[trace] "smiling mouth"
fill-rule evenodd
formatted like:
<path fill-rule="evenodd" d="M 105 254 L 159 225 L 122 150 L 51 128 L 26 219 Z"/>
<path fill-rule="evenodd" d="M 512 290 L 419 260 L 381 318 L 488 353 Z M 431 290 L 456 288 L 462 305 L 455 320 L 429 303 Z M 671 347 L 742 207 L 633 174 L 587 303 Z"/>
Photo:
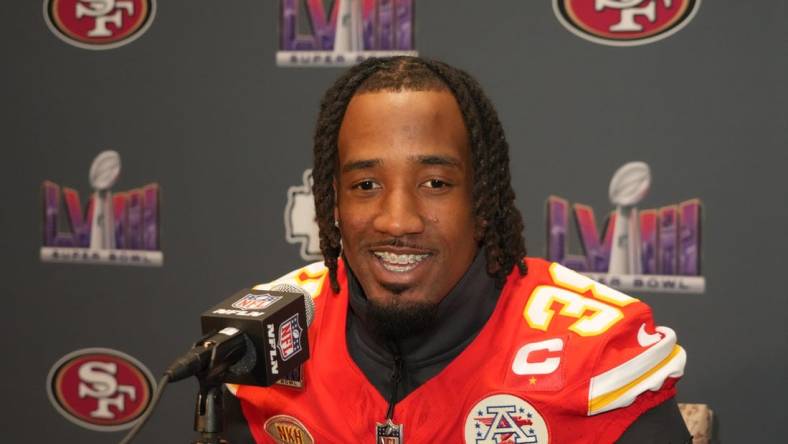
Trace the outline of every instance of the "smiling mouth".
<path fill-rule="evenodd" d="M 425 260 L 430 254 L 397 254 L 389 252 L 374 252 L 374 255 L 377 256 L 384 268 L 389 271 L 399 273 L 404 273 L 413 270 Z"/>

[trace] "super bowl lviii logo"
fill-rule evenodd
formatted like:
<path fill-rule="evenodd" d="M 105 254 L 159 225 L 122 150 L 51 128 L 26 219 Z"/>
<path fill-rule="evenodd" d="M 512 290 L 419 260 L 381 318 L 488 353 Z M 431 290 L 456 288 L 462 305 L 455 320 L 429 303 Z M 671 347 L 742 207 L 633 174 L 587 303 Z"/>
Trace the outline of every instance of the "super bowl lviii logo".
<path fill-rule="evenodd" d="M 141 362 L 126 354 L 115 350 L 103 348 L 88 348 L 72 352 L 59 359 L 50 370 L 47 381 L 47 390 L 50 400 L 57 411 L 70 421 L 85 428 L 97 431 L 116 431 L 132 427 L 137 419 L 143 414 L 150 404 L 155 387 L 155 383 L 149 370 Z"/>
<path fill-rule="evenodd" d="M 120 175 L 120 155 L 114 151 L 104 151 L 95 158 L 90 168 L 90 184 L 94 190 L 85 207 L 81 204 L 79 193 L 74 189 L 60 186 L 50 181 L 45 181 L 42 186 L 43 202 L 43 245 L 40 251 L 41 260 L 45 262 L 69 262 L 153 266 L 162 266 L 163 254 L 159 249 L 159 185 L 152 183 L 130 191 L 112 193 L 111 189 Z M 61 194 L 64 205 L 65 214 L 61 213 Z"/>
<path fill-rule="evenodd" d="M 576 203 L 571 206 L 583 255 L 569 254 L 570 203 L 557 195 L 549 197 L 547 203 L 547 258 L 587 275 L 601 282 L 624 291 L 642 291 L 684 293 L 701 293 L 705 291 L 705 280 L 701 273 L 701 202 L 697 198 L 656 208 L 639 210 L 637 206 L 648 192 L 651 180 L 650 168 L 644 162 L 631 162 L 619 168 L 613 176 L 609 189 L 610 202 L 616 209 L 609 216 L 600 236 L 593 208 L 587 205 Z"/>
<path fill-rule="evenodd" d="M 570 31 L 580 37 L 596 43 L 615 46 L 632 46 L 645 44 L 657 41 L 672 35 L 688 24 L 697 12 L 701 0 L 553 0 L 553 9 L 559 21 Z"/>
<path fill-rule="evenodd" d="M 98 50 L 115 48 L 129 43 L 143 34 L 151 24 L 155 15 L 156 5 L 155 0 L 44 0 L 44 18 L 51 31 L 59 38 L 67 43 L 80 48 Z"/>
<path fill-rule="evenodd" d="M 349 66 L 370 57 L 379 57 L 395 55 L 415 55 L 413 18 L 414 10 L 413 0 L 280 0 L 280 30 L 277 66 Z"/>

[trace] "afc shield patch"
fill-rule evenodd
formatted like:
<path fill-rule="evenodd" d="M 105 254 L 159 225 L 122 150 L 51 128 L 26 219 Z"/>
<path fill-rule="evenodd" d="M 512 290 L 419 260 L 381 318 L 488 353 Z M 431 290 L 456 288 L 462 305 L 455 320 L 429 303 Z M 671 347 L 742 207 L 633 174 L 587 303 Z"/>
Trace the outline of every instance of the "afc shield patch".
<path fill-rule="evenodd" d="M 535 444 L 549 444 L 549 434 L 547 425 L 543 418 L 533 406 L 519 397 L 509 394 L 494 394 L 486 397 L 474 405 L 467 415 L 465 425 L 465 444 L 496 444 L 503 443 L 520 444 L 524 443 Z"/>
<path fill-rule="evenodd" d="M 269 436 L 278 444 L 314 444 L 314 439 L 302 423 L 294 417 L 286 415 L 277 415 L 268 419 L 264 425 L 264 429 Z"/>

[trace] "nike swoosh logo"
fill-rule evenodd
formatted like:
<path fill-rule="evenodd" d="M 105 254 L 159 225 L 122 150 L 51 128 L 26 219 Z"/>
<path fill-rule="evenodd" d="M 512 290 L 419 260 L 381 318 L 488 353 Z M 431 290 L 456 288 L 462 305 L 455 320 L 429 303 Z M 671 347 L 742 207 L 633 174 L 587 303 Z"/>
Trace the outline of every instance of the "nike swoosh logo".
<path fill-rule="evenodd" d="M 662 335 L 660 333 L 648 334 L 645 330 L 645 322 L 639 328 L 637 336 L 637 340 L 640 346 L 645 348 L 650 346 L 658 342 L 662 339 Z"/>

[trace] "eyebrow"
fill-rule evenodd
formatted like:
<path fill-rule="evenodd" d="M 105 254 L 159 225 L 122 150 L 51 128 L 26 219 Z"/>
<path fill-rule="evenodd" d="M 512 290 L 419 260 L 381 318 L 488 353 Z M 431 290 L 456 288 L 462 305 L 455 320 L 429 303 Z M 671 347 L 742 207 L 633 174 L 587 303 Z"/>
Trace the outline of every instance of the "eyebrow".
<path fill-rule="evenodd" d="M 370 159 L 366 160 L 362 160 L 354 161 L 344 164 L 342 168 L 342 173 L 345 173 L 357 170 L 373 168 L 372 167 L 378 166 L 383 162 L 379 159 Z"/>
<path fill-rule="evenodd" d="M 423 165 L 427 165 L 448 166 L 457 168 L 461 168 L 461 162 L 457 159 L 451 156 L 429 155 L 420 155 L 418 156 L 412 156 L 408 159 L 410 160 Z M 357 170 L 367 169 L 379 166 L 384 162 L 380 159 L 365 159 L 363 160 L 351 161 L 342 166 L 341 172 L 346 173 Z"/>
<path fill-rule="evenodd" d="M 423 155 L 421 156 L 413 156 L 412 159 L 421 164 L 427 165 L 450 166 L 460 168 L 462 163 L 457 159 L 453 157 L 449 156 L 429 155 Z"/>

